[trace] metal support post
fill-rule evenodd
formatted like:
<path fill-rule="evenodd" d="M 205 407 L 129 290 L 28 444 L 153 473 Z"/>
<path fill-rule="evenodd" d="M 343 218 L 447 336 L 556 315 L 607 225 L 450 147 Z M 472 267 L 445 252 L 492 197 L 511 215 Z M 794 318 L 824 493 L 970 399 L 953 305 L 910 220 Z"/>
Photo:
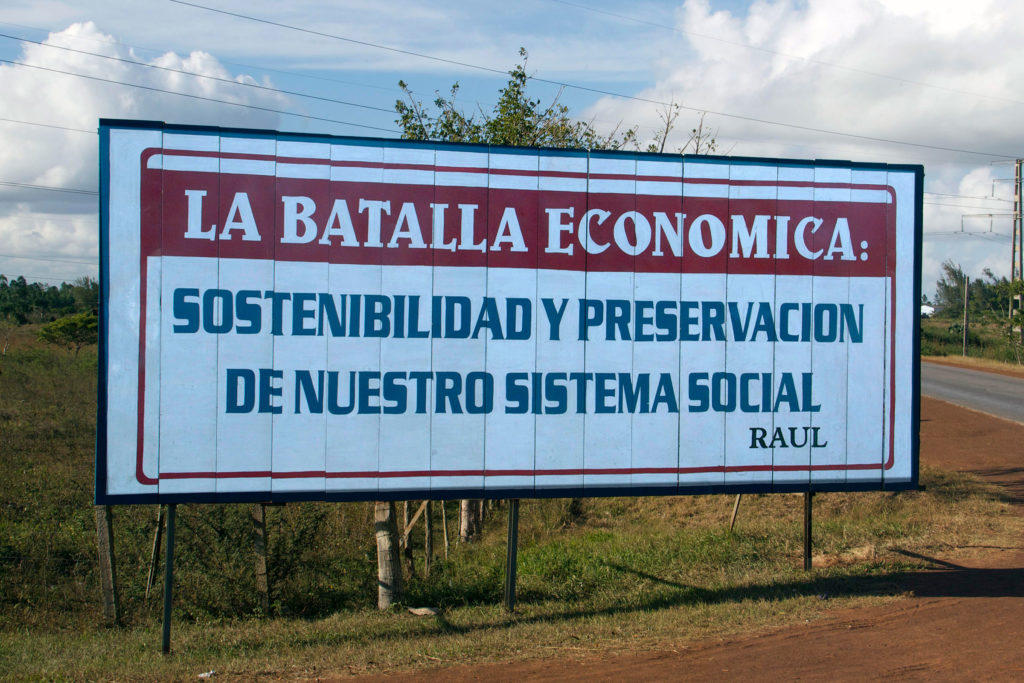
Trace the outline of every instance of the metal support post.
<path fill-rule="evenodd" d="M 737 517 L 742 497 L 742 494 L 737 494 L 735 500 L 730 521 L 729 530 L 730 534 L 733 532 Z"/>
<path fill-rule="evenodd" d="M 162 538 L 165 514 L 163 506 L 158 505 L 158 514 L 151 554 L 151 558 L 145 593 L 147 600 L 154 583 L 156 574 L 158 570 L 160 551 L 160 545 Z"/>
<path fill-rule="evenodd" d="M 969 301 L 969 275 L 964 272 L 964 294 L 963 327 L 962 354 L 965 358 L 966 356 L 967 347 L 968 341 L 969 315 L 968 311 Z"/>
<path fill-rule="evenodd" d="M 270 597 L 267 561 L 268 551 L 266 521 L 266 506 L 262 503 L 257 503 L 252 506 L 253 536 L 255 555 L 255 578 L 256 588 L 262 615 L 265 618 L 269 616 L 270 610 Z"/>
<path fill-rule="evenodd" d="M 803 493 L 804 500 L 804 570 L 809 572 L 812 568 L 812 502 L 814 493 L 810 491 Z"/>
<path fill-rule="evenodd" d="M 432 515 L 433 511 L 431 501 L 425 501 L 424 520 L 424 577 L 429 579 L 433 557 L 433 519 Z"/>
<path fill-rule="evenodd" d="M 173 587 L 173 567 L 175 532 L 176 504 L 169 504 L 167 508 L 166 528 L 166 541 L 165 564 L 163 618 L 162 629 L 162 645 L 161 652 L 166 655 L 170 653 L 171 618 Z"/>
<path fill-rule="evenodd" d="M 504 594 L 505 605 L 508 612 L 514 612 L 516 599 L 516 583 L 519 505 L 519 499 L 513 499 L 509 501 L 508 514 L 508 529 L 506 571 Z"/>
<path fill-rule="evenodd" d="M 1018 239 L 1016 244 L 1018 261 L 1017 274 L 1018 278 L 1024 280 L 1024 205 L 1022 193 L 1022 183 L 1024 183 L 1024 170 L 1022 166 L 1024 160 L 1018 158 L 1015 162 L 1014 205 L 1014 232 Z M 1024 296 L 1021 296 L 1019 306 L 1024 312 Z M 1024 342 L 1024 322 L 1021 326 L 1021 341 Z M 1011 285 L 1014 279 L 1012 266 L 1011 268 Z M 1011 304 L 1011 318 L 1012 316 L 1012 302 Z"/>
<path fill-rule="evenodd" d="M 1024 160 L 1016 159 L 1014 163 L 1015 171 L 1013 197 L 1013 224 L 1011 242 L 1011 257 L 1010 280 L 1011 286 L 1019 279 L 1024 279 L 1024 220 L 1022 220 L 1022 182 L 1024 182 L 1024 175 L 1022 167 Z M 1008 316 L 1011 320 L 1011 332 L 1013 327 L 1014 303 L 1019 302 L 1020 311 L 1024 311 L 1024 298 L 1011 287 Z M 1024 325 L 1021 325 L 1021 339 L 1024 343 Z M 995 188 L 995 181 L 993 181 L 993 196 Z"/>
<path fill-rule="evenodd" d="M 116 576 L 116 564 L 114 554 L 114 541 L 112 511 L 111 506 L 95 506 L 95 519 L 98 543 L 99 571 L 103 602 L 103 608 L 104 618 L 107 625 L 115 625 L 119 622 L 120 616 Z"/>

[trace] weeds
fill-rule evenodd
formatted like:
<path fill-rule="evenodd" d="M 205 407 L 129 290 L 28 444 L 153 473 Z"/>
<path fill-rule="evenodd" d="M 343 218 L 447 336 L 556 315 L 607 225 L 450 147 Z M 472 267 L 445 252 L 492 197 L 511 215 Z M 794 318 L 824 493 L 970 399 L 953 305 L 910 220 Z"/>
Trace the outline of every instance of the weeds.
<path fill-rule="evenodd" d="M 1024 359 L 1024 354 L 1020 329 L 1013 329 L 1008 322 L 987 320 L 969 322 L 966 351 L 966 356 L 1020 365 Z M 963 337 L 963 325 L 960 321 L 941 318 L 930 318 L 921 321 L 921 356 L 964 356 Z"/>
<path fill-rule="evenodd" d="M 178 506 L 174 659 L 159 657 L 160 580 L 148 598 L 144 595 L 157 508 L 128 505 L 115 509 L 115 546 L 124 628 L 102 629 L 92 504 L 96 357 L 90 348 L 76 358 L 63 351 L 40 348 L 21 327 L 0 362 L 0 673 L 0 678 L 184 678 L 209 669 L 245 677 L 301 677 L 480 660 L 550 655 L 558 647 L 638 648 L 812 618 L 827 608 L 817 596 L 828 594 L 830 604 L 853 605 L 893 599 L 900 594 L 899 574 L 928 568 L 927 555 L 1019 530 L 1020 520 L 1005 514 L 1007 506 L 999 491 L 965 475 L 924 469 L 925 492 L 826 494 L 815 497 L 815 548 L 820 569 L 808 574 L 800 570 L 802 501 L 793 495 L 746 495 L 735 532 L 727 532 L 732 499 L 720 496 L 522 501 L 518 612 L 511 618 L 500 608 L 505 548 L 503 504 L 493 503 L 481 541 L 470 545 L 452 544 L 448 559 L 442 558 L 441 505 L 435 505 L 435 559 L 428 579 L 422 575 L 422 524 L 412 535 L 417 569 L 408 582 L 406 605 L 440 607 L 438 618 L 375 611 L 376 569 L 371 503 L 307 503 L 267 507 L 271 607 L 265 616 L 256 595 L 250 505 Z M 449 532 L 453 534 L 456 503 L 447 503 Z"/>

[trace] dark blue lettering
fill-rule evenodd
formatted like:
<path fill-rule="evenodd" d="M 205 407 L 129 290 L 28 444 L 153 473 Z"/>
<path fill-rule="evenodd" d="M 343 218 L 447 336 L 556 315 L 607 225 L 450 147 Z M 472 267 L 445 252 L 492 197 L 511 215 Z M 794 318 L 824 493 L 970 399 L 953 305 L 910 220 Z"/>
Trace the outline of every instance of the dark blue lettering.
<path fill-rule="evenodd" d="M 383 414 L 401 414 L 405 412 L 407 407 L 407 391 L 405 385 L 400 381 L 405 379 L 405 372 L 388 372 L 383 375 L 382 392 L 383 400 L 393 405 L 384 405 L 383 410 Z"/>
<path fill-rule="evenodd" d="M 380 383 L 381 373 L 377 371 L 360 371 L 358 374 L 358 414 L 379 414 L 382 410 L 379 402 L 381 388 Z M 371 397 L 377 399 L 376 404 L 371 405 L 370 401 Z M 370 386 L 373 381 L 378 383 L 374 386 Z"/>
<path fill-rule="evenodd" d="M 275 386 L 274 380 L 278 380 L 283 379 L 283 371 L 266 368 L 259 369 L 259 413 L 281 414 L 283 409 L 281 405 L 274 405 L 274 397 L 281 397 L 283 394 L 282 386 Z"/>
<path fill-rule="evenodd" d="M 314 302 L 316 299 L 316 293 L 296 292 L 292 294 L 292 334 L 295 336 L 313 336 L 317 333 L 315 327 L 305 328 L 305 321 L 314 319 L 316 316 L 316 308 L 307 309 L 305 304 Z"/>
<path fill-rule="evenodd" d="M 297 370 L 295 375 L 296 379 L 294 411 L 297 415 L 301 413 L 301 402 L 304 397 L 309 413 L 318 414 L 323 412 L 324 380 L 325 374 L 323 370 L 318 371 L 316 386 L 313 382 L 311 372 L 306 370 Z"/>
<path fill-rule="evenodd" d="M 261 298 L 261 292 L 254 290 L 242 290 L 236 293 L 235 300 L 235 316 L 237 321 L 250 323 L 246 327 L 236 324 L 235 331 L 239 334 L 256 334 L 260 332 L 262 321 L 262 309 L 258 304 L 250 302 L 251 297 Z"/>
<path fill-rule="evenodd" d="M 173 293 L 173 313 L 176 320 L 184 320 L 184 324 L 175 324 L 172 329 L 176 333 L 194 333 L 199 331 L 200 322 L 199 290 L 194 288 L 176 288 Z M 195 297 L 197 301 L 187 301 L 185 297 Z"/>
<path fill-rule="evenodd" d="M 256 375 L 254 371 L 249 369 L 230 369 L 226 370 L 226 413 L 251 413 L 255 405 L 255 397 Z"/>
<path fill-rule="evenodd" d="M 477 371 L 468 373 L 466 377 L 466 412 L 470 414 L 490 414 L 493 409 L 493 377 L 490 373 Z"/>
<path fill-rule="evenodd" d="M 205 332 L 212 334 L 221 334 L 229 332 L 233 326 L 233 298 L 230 291 L 221 289 L 212 289 L 204 291 L 203 300 L 203 328 Z M 220 302 L 219 310 L 220 316 L 220 324 L 216 322 L 216 315 L 218 311 L 217 301 Z"/>
<path fill-rule="evenodd" d="M 524 372 L 514 372 L 506 374 L 506 386 L 505 391 L 507 404 L 505 409 L 505 413 L 510 414 L 524 414 L 528 412 L 529 408 L 530 391 L 526 384 L 529 378 L 528 374 Z"/>

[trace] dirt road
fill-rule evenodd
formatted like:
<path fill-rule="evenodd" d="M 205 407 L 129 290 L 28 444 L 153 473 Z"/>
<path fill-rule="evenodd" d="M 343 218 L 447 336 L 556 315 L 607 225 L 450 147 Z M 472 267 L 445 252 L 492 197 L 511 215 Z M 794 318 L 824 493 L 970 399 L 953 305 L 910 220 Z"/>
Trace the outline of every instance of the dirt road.
<path fill-rule="evenodd" d="M 506 681 L 526 679 L 544 681 L 637 680 L 877 680 L 895 678 L 903 680 L 1024 680 L 1024 538 L 1020 543 L 1006 547 L 994 546 L 969 549 L 968 559 L 931 558 L 936 569 L 905 575 L 901 580 L 915 596 L 885 607 L 839 610 L 814 623 L 751 636 L 693 644 L 671 651 L 579 660 L 553 659 L 519 663 L 448 668 L 425 675 L 388 676 L 386 680 Z M 957 407 L 934 399 L 922 398 L 921 462 L 950 469 L 970 471 L 1009 489 L 1017 514 L 1024 514 L 1024 426 Z"/>

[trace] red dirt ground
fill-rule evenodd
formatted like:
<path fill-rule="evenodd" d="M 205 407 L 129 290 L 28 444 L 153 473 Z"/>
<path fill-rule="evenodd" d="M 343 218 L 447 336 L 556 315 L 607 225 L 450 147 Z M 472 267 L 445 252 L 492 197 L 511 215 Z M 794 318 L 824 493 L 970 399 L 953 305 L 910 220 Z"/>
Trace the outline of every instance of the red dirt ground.
<path fill-rule="evenodd" d="M 1024 543 L 1008 547 L 992 546 L 972 549 L 968 560 L 948 561 L 935 557 L 936 569 L 907 575 L 904 586 L 914 596 L 883 607 L 840 609 L 813 623 L 747 636 L 686 644 L 671 652 L 648 652 L 593 659 L 556 659 L 456 667 L 420 673 L 374 677 L 378 680 L 509 681 L 513 680 L 566 681 L 617 680 L 877 680 L 893 678 L 904 680 L 1024 680 Z M 1024 514 L 1024 425 L 966 410 L 932 399 L 922 398 L 921 461 L 926 464 L 974 473 L 1009 490 L 1016 514 Z"/>

